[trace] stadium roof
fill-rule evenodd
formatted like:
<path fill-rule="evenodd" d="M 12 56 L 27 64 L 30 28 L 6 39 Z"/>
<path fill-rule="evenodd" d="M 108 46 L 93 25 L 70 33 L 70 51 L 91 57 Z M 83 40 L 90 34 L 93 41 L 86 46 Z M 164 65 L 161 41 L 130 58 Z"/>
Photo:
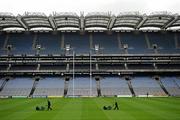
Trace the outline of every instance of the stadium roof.
<path fill-rule="evenodd" d="M 131 28 L 135 30 L 138 30 L 142 28 L 150 27 L 157 28 L 161 30 L 167 30 L 170 28 L 177 27 L 179 31 L 180 29 L 180 15 L 178 14 L 174 14 L 166 12 L 155 12 L 148 15 L 144 14 L 140 14 L 139 12 L 130 12 L 120 13 L 116 16 L 109 12 L 107 13 L 99 12 L 87 13 L 89 14 L 85 15 L 82 13 L 79 17 L 76 13 L 66 12 L 61 12 L 59 13 L 55 12 L 48 16 L 43 13 L 37 12 L 26 12 L 22 15 L 15 16 L 11 13 L 7 13 L 1 12 L 0 15 L 0 30 L 2 31 L 6 31 L 6 29 L 11 28 L 21 28 L 21 30 L 29 31 L 34 29 L 37 28 L 42 28 L 54 31 L 59 30 L 63 30 L 66 28 L 72 30 L 77 30 L 82 31 L 87 30 L 90 28 L 92 29 L 101 28 L 104 30 L 113 30 L 119 28 Z"/>

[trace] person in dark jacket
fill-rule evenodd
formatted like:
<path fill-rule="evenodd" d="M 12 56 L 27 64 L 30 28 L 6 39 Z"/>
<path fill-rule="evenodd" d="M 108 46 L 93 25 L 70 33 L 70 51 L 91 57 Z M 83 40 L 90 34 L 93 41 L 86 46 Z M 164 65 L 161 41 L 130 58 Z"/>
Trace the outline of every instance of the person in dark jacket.
<path fill-rule="evenodd" d="M 119 110 L 119 107 L 117 101 L 115 101 L 115 102 L 114 106 L 115 104 L 114 110 Z"/>
<path fill-rule="evenodd" d="M 147 99 L 149 97 L 149 93 L 147 91 Z"/>
<path fill-rule="evenodd" d="M 48 109 L 46 110 L 52 110 L 51 105 L 51 103 L 48 99 L 47 103 L 48 101 Z"/>

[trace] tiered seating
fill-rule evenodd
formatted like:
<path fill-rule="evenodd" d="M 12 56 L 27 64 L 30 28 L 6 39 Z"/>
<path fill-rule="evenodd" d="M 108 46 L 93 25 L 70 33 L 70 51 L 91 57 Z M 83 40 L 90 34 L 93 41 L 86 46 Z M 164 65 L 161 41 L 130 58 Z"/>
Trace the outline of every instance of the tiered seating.
<path fill-rule="evenodd" d="M 134 33 L 121 33 L 120 35 L 122 44 L 127 44 L 128 46 L 128 53 L 137 53 L 135 54 L 142 53 L 152 53 L 152 50 L 149 50 L 147 44 L 145 40 L 144 34 L 143 33 L 139 33 L 135 34 L 136 33 L 132 34 Z"/>
<path fill-rule="evenodd" d="M 14 78 L 16 79 L 9 80 L 6 84 L 3 89 L 0 93 L 0 96 L 28 96 L 31 90 L 33 84 L 33 80 L 30 78 Z"/>
<path fill-rule="evenodd" d="M 64 80 L 60 78 L 56 77 L 46 77 L 48 78 L 43 78 L 45 79 L 39 80 L 39 81 L 34 92 L 33 96 L 63 96 L 64 92 Z"/>
<path fill-rule="evenodd" d="M 180 87 L 180 78 L 178 77 L 176 78 L 175 79 L 175 80 L 179 87 Z"/>
<path fill-rule="evenodd" d="M 132 95 L 130 91 L 128 86 L 127 81 L 124 80 L 117 77 L 107 77 L 105 78 L 100 81 L 101 83 L 100 82 L 101 90 L 101 94 L 107 96 L 122 95 Z"/>
<path fill-rule="evenodd" d="M 38 34 L 38 37 L 36 43 L 37 41 L 36 45 L 41 45 L 42 51 L 41 49 L 40 54 L 46 54 L 44 55 L 51 54 L 60 54 L 62 53 L 61 44 L 61 40 L 60 35 L 54 35 L 50 33 L 40 33 L 42 34 Z"/>
<path fill-rule="evenodd" d="M 93 33 L 93 47 L 94 49 L 95 45 L 99 45 L 100 49 L 100 52 L 106 54 L 116 54 L 120 53 L 119 44 L 118 46 L 119 42 L 118 44 L 117 34 L 115 33 L 111 35 L 107 35 L 106 33 Z"/>
<path fill-rule="evenodd" d="M 141 95 L 147 95 L 147 92 L 149 95 L 160 96 L 164 96 L 165 94 L 163 90 L 161 88 L 157 81 L 156 81 L 151 78 L 145 77 L 136 77 L 132 79 L 131 82 L 131 83 L 136 95 L 138 96 Z"/>
<path fill-rule="evenodd" d="M 73 50 L 74 50 L 76 54 L 89 54 L 90 50 L 90 45 L 89 38 L 88 34 L 83 35 L 79 35 L 76 33 L 64 33 L 64 40 L 65 40 L 64 44 L 65 46 L 63 47 L 66 47 L 66 45 L 70 45 Z"/>
<path fill-rule="evenodd" d="M 5 53 L 4 49 L 3 51 L 4 44 L 6 37 L 6 35 L 4 34 L 0 34 L 0 55 Z"/>
<path fill-rule="evenodd" d="M 89 54 L 90 50 L 94 51 L 95 45 L 99 45 L 100 48 L 99 53 L 110 54 L 117 54 L 124 53 L 123 45 L 126 44 L 128 45 L 128 53 L 138 53 L 136 54 L 143 53 L 154 53 L 153 46 L 153 44 L 157 44 L 159 53 L 180 53 L 179 44 L 180 44 L 179 40 L 180 38 L 178 33 L 177 36 L 177 41 L 178 43 L 175 42 L 176 39 L 175 34 L 170 32 L 166 33 L 155 32 L 149 33 L 140 33 L 142 32 L 137 33 L 129 32 L 131 33 L 124 32 L 126 33 L 113 33 L 110 35 L 104 32 L 100 33 L 92 33 L 92 41 L 89 33 L 85 33 L 84 35 L 80 35 L 79 33 L 74 33 L 70 32 L 70 33 L 57 34 L 47 33 L 37 33 L 37 39 L 33 33 L 28 34 L 22 33 L 13 33 L 9 34 L 9 38 L 6 45 L 12 45 L 11 55 L 12 54 L 33 54 L 33 55 L 37 53 L 37 49 L 31 47 L 36 47 L 36 45 L 41 45 L 40 55 L 45 55 L 51 55 L 51 54 L 55 55 L 64 54 L 64 52 L 66 45 L 70 45 L 70 47 L 74 50 L 76 54 Z M 6 37 L 6 34 L 1 34 L 0 37 L 0 54 L 7 54 L 7 50 L 1 50 L 4 46 L 5 41 Z M 148 43 L 150 44 L 150 48 L 148 48 Z M 119 34 L 119 41 L 118 39 L 118 35 L 116 34 Z M 145 34 L 147 34 L 147 38 L 146 39 Z M 92 48 L 89 47 L 91 46 Z"/>
<path fill-rule="evenodd" d="M 0 67 L 0 71 L 3 70 L 7 70 L 7 67 L 9 66 L 5 65 L 1 65 Z"/>
<path fill-rule="evenodd" d="M 76 79 L 75 77 L 74 84 L 74 95 L 77 96 L 97 96 L 97 91 L 96 84 L 95 80 L 93 80 L 91 81 L 92 83 L 92 87 L 90 88 L 90 78 L 88 77 L 77 77 Z M 68 91 L 67 95 L 71 96 L 72 94 L 73 96 L 73 80 L 70 80 L 69 83 Z"/>
<path fill-rule="evenodd" d="M 33 35 L 25 34 L 23 33 L 19 34 L 15 33 L 17 34 L 10 34 L 9 37 L 7 44 L 8 45 L 12 45 L 12 48 L 11 53 L 14 54 L 28 54 L 26 55 L 30 54 L 31 55 L 35 54 L 35 49 L 34 51 L 32 47 L 33 43 Z"/>
<path fill-rule="evenodd" d="M 178 86 L 175 82 L 175 79 L 177 78 L 171 77 L 163 77 L 165 78 L 161 78 L 161 80 L 166 89 L 170 94 L 170 95 L 175 96 L 180 96 L 180 90 Z"/>
<path fill-rule="evenodd" d="M 4 80 L 0 79 L 0 88 L 2 84 L 3 84 Z"/>
<path fill-rule="evenodd" d="M 176 47 L 179 51 L 180 49 L 180 34 L 178 33 L 176 33 L 177 37 L 177 42 Z"/>
<path fill-rule="evenodd" d="M 167 33 L 169 34 L 163 33 L 157 33 L 151 32 L 153 33 L 148 33 L 148 37 L 151 45 L 151 48 L 153 44 L 157 44 L 158 48 L 158 52 L 161 53 L 179 53 L 180 51 L 176 49 L 174 35 L 174 33 Z"/>

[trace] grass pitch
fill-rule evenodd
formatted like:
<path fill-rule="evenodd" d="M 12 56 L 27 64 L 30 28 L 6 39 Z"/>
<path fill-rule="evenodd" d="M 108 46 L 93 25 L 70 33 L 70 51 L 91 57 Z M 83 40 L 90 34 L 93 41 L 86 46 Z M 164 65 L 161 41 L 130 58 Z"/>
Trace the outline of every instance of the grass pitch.
<path fill-rule="evenodd" d="M 50 99 L 52 105 L 53 111 L 35 111 L 35 106 L 44 106 L 48 103 L 46 99 L 40 99 L 0 99 L 0 120 L 180 120 L 180 98 L 68 98 Z M 115 99 L 119 104 L 120 110 L 113 110 L 107 111 L 101 109 L 105 105 L 112 105 Z"/>

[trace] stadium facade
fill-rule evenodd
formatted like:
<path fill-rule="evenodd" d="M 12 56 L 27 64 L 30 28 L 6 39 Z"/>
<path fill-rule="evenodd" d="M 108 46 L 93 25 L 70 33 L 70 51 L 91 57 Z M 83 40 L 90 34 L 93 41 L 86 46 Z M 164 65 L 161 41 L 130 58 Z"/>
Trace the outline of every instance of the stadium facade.
<path fill-rule="evenodd" d="M 10 13 L 0 13 L 0 88 L 0 97 L 14 97 L 18 96 L 25 97 L 69 96 L 144 96 L 148 94 L 151 96 L 180 96 L 180 36 L 179 29 L 171 29 L 180 27 L 180 16 L 176 14 L 172 14 L 165 12 L 158 12 L 147 15 L 136 13 L 121 13 L 116 16 L 106 13 L 90 13 L 85 16 L 83 14 L 79 16 L 74 13 L 54 13 L 48 17 L 42 13 L 31 13 L 27 12 L 23 15 L 14 16 Z M 156 29 L 149 29 L 151 28 L 158 28 Z"/>

